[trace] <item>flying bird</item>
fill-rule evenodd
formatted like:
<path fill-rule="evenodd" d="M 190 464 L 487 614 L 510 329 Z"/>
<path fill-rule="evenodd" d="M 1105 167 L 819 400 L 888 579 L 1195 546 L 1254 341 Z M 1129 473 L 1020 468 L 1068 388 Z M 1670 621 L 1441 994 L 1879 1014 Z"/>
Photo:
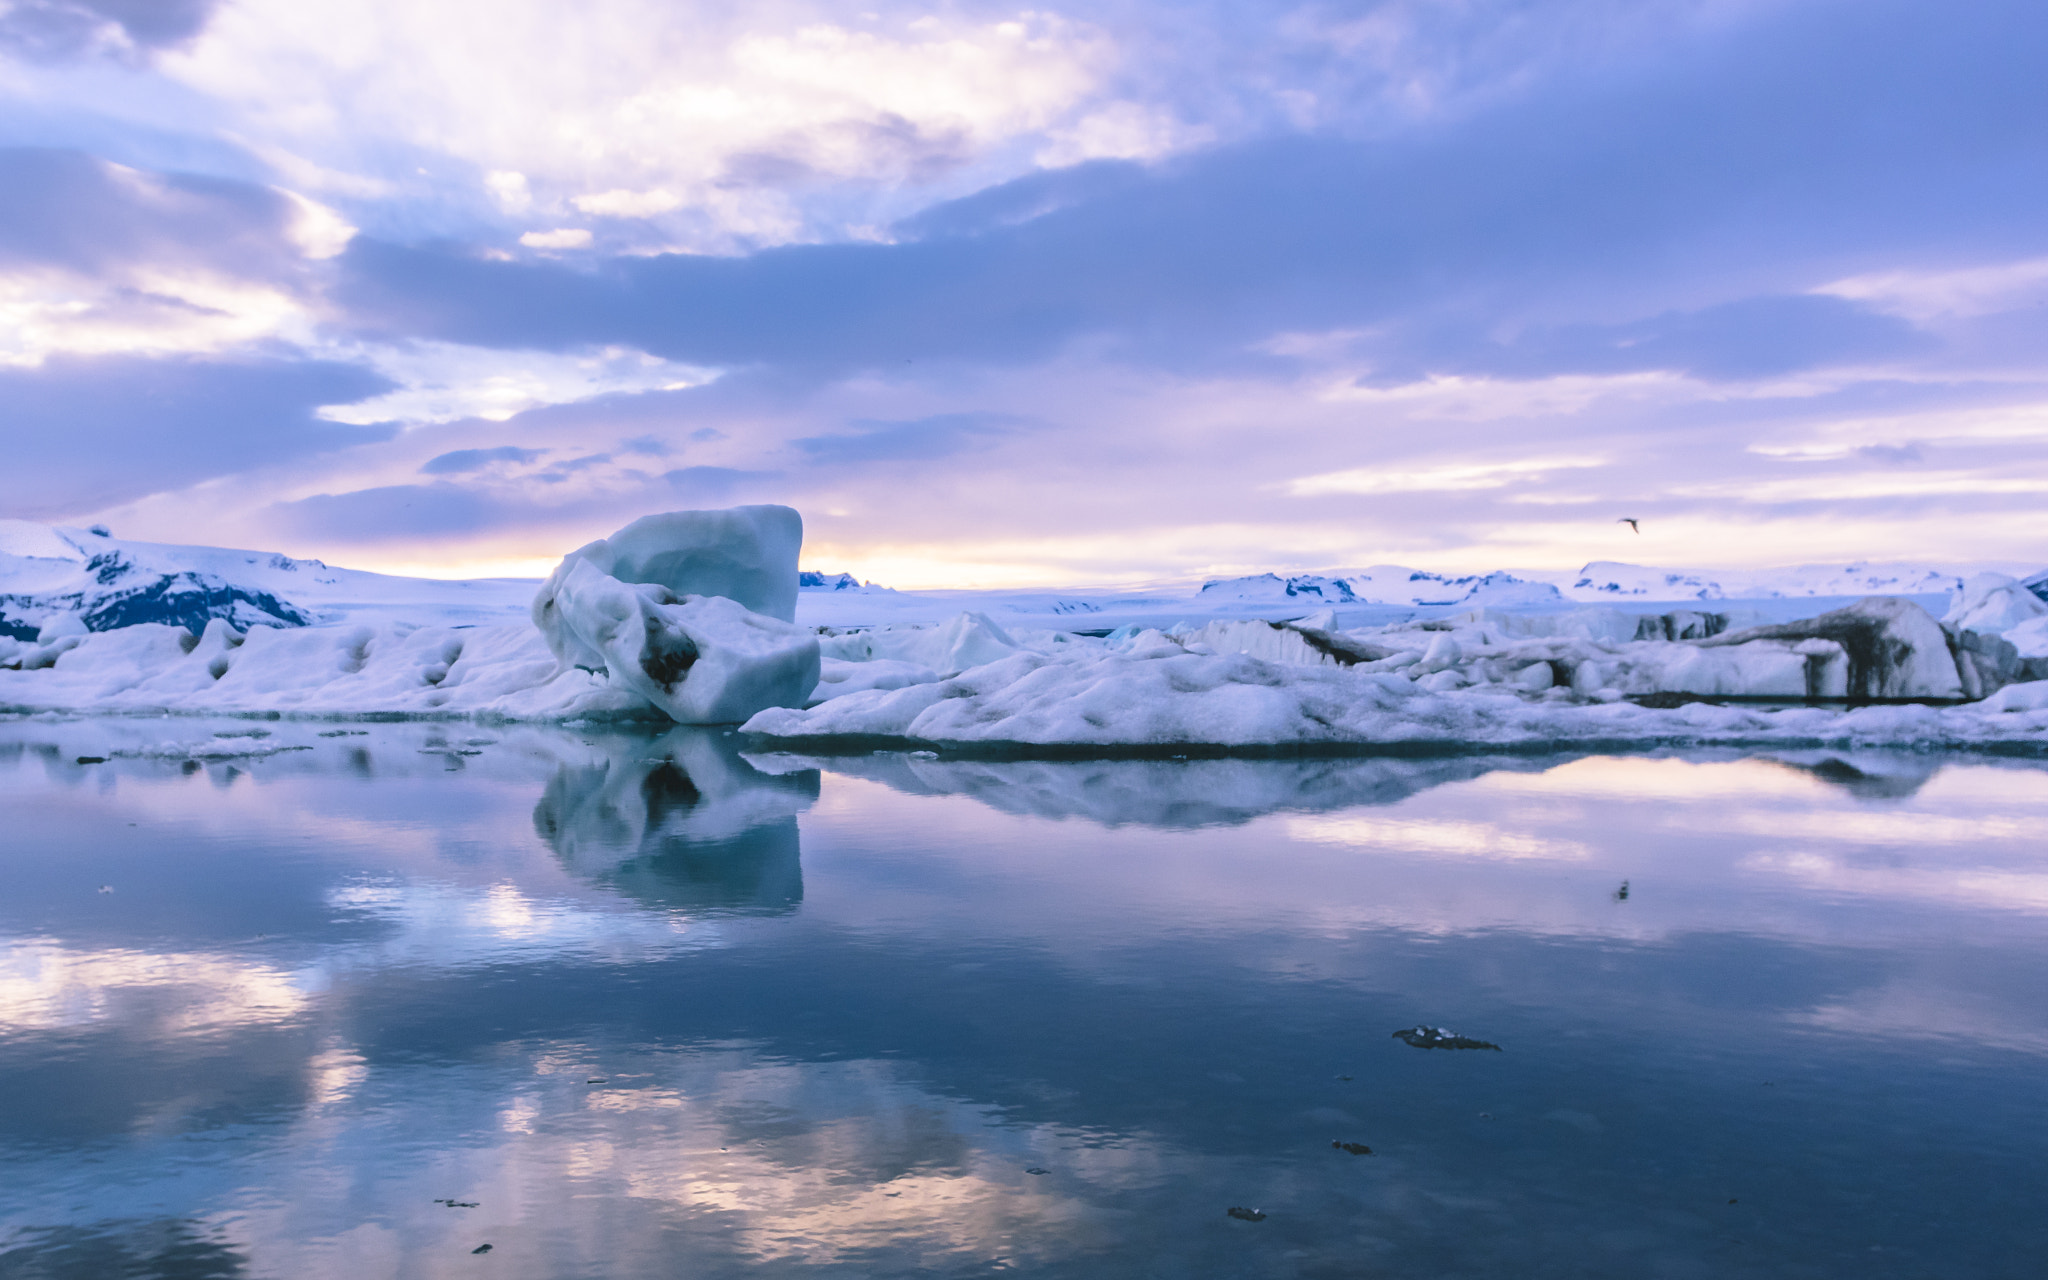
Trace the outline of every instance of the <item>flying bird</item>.
<path fill-rule="evenodd" d="M 1639 535 L 1640 531 L 1638 519 L 1634 518 L 1618 518 L 1617 523 L 1625 523 L 1629 525 L 1633 532 Z"/>

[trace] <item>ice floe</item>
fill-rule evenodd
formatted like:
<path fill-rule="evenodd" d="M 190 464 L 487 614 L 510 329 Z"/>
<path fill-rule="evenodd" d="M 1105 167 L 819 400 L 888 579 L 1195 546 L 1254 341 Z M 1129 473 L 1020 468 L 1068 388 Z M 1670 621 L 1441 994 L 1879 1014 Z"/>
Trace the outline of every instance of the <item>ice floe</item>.
<path fill-rule="evenodd" d="M 1855 565 L 1785 579 L 1771 597 L 1724 600 L 1724 581 L 1667 575 L 1662 586 L 1692 591 L 1681 607 L 1573 606 L 1556 585 L 1505 574 L 1452 577 L 1387 566 L 1328 574 L 1218 579 L 1187 595 L 1142 597 L 1152 611 L 1071 597 L 897 593 L 824 572 L 799 573 L 802 518 L 784 506 L 653 515 L 569 554 L 544 583 L 437 584 L 438 602 L 420 585 L 262 554 L 122 542 L 103 533 L 0 521 L 0 708 L 41 711 L 740 723 L 757 746 L 836 752 L 876 745 L 960 753 L 1436 752 L 1706 743 L 1992 745 L 2001 750 L 2048 751 L 2048 605 L 2030 583 L 1996 573 L 1944 579 L 1935 570 Z M 1838 607 L 1819 591 L 1865 581 L 1954 588 L 1939 622 L 1916 595 L 1880 594 Z M 1609 565 L 1612 580 L 1631 605 L 1656 584 Z M 824 605 L 847 612 L 868 622 L 817 626 Z"/>

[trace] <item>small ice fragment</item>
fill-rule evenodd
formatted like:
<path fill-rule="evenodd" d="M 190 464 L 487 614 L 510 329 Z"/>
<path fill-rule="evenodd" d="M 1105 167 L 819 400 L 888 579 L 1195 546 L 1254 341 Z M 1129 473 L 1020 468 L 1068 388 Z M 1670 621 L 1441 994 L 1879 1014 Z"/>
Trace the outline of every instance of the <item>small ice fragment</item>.
<path fill-rule="evenodd" d="M 493 1247 L 490 1243 L 486 1242 L 471 1251 L 472 1255 L 484 1254 L 490 1252 Z"/>
<path fill-rule="evenodd" d="M 1371 1148 L 1366 1144 L 1333 1140 L 1331 1146 L 1354 1156 L 1374 1154 Z"/>
<path fill-rule="evenodd" d="M 1035 1176 L 1047 1174 L 1049 1171 L 1043 1168 L 1033 1166 L 1025 1169 L 1026 1174 Z"/>
<path fill-rule="evenodd" d="M 1413 1047 L 1429 1049 L 1461 1049 L 1502 1051 L 1497 1044 L 1461 1036 L 1446 1029 L 1417 1024 L 1414 1028 L 1404 1028 L 1392 1033 L 1392 1038 L 1400 1039 Z"/>
<path fill-rule="evenodd" d="M 106 756 L 89 756 L 81 755 L 76 758 L 76 763 L 80 765 L 104 763 L 108 761 Z"/>
<path fill-rule="evenodd" d="M 1268 1215 L 1256 1209 L 1238 1206 L 1233 1206 L 1226 1210 L 1227 1216 L 1239 1220 L 1251 1222 L 1257 1222 L 1265 1220 Z"/>

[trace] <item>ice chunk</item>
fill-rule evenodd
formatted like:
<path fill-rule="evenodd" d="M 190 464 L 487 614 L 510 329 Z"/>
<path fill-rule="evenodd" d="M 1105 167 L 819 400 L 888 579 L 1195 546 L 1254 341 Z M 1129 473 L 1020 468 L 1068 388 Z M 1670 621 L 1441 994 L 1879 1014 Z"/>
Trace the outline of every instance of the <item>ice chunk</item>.
<path fill-rule="evenodd" d="M 827 657 L 822 659 L 819 682 L 811 696 L 812 701 L 822 701 L 872 689 L 890 690 L 936 682 L 943 678 L 939 673 L 918 664 L 888 659 L 850 661 Z"/>
<path fill-rule="evenodd" d="M 931 670 L 937 676 L 948 676 L 1013 655 L 1022 648 L 1012 636 L 984 613 L 964 612 L 935 627 L 890 627 L 830 638 L 823 642 L 828 656 L 847 662 L 883 661 Z"/>
<path fill-rule="evenodd" d="M 80 615 L 73 613 L 59 613 L 50 617 L 43 622 L 36 636 L 37 643 L 46 645 L 65 637 L 84 636 L 91 630 Z"/>
<path fill-rule="evenodd" d="M 1942 622 L 1953 631 L 1973 631 L 1982 634 L 2003 634 L 2021 623 L 2048 615 L 2048 606 L 2017 579 L 1999 573 L 1981 573 L 1966 580 Z"/>
<path fill-rule="evenodd" d="M 1890 597 L 1869 597 L 1848 607 L 1805 620 L 1730 632 L 1697 642 L 1702 653 L 1718 648 L 1743 649 L 1759 641 L 1832 641 L 1845 652 L 1844 689 L 1849 698 L 1960 698 L 1966 692 L 1946 634 L 1932 616 L 1912 601 Z M 1759 693 L 1776 693 L 1781 663 L 1765 648 L 1757 648 L 1754 661 L 1770 668 L 1770 688 L 1756 688 Z M 1802 662 L 1813 654 L 1799 655 Z"/>
<path fill-rule="evenodd" d="M 2041 617 L 2021 623 L 2006 632 L 2003 638 L 2014 646 L 2019 657 L 2026 659 L 2048 659 L 2048 617 Z"/>
<path fill-rule="evenodd" d="M 1331 629 L 1299 623 L 1223 620 L 1190 630 L 1176 629 L 1176 637 L 1191 648 L 1198 645 L 1217 653 L 1244 653 L 1272 662 L 1296 666 L 1351 665 L 1376 661 L 1392 656 L 1396 651 L 1386 646 L 1357 641 Z"/>
<path fill-rule="evenodd" d="M 737 723 L 766 708 L 803 706 L 819 681 L 821 656 L 815 635 L 789 622 L 748 610 L 730 598 L 712 595 L 682 595 L 656 583 L 626 583 L 601 571 L 592 560 L 572 555 L 551 579 L 543 629 L 563 668 L 580 667 L 634 692 L 682 724 Z"/>
<path fill-rule="evenodd" d="M 550 632 L 549 606 L 573 562 L 588 562 L 605 575 L 627 584 L 655 584 L 675 595 L 719 596 L 737 602 L 749 611 L 786 622 L 794 621 L 798 584 L 797 562 L 802 540 L 801 516 L 793 509 L 771 504 L 718 510 L 680 511 L 642 517 L 612 535 L 571 552 L 541 589 L 533 604 L 533 620 L 545 632 Z"/>

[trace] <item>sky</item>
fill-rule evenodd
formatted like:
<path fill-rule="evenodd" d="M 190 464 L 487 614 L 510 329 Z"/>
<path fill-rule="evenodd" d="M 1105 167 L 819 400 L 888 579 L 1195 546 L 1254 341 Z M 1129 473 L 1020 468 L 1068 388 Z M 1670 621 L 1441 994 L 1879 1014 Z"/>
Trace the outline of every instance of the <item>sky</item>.
<path fill-rule="evenodd" d="M 362 568 L 446 576 L 542 574 L 567 550 L 653 511 L 781 501 L 805 515 L 805 565 L 906 587 L 1098 585 L 1394 563 L 1434 569 L 1571 568 L 1590 560 L 1732 568 L 1859 560 L 2042 565 L 2048 549 L 2048 6 L 2016 0 L 1360 0 L 1356 3 L 1100 0 L 1085 6 L 593 0 L 0 0 L 0 516 L 112 528 L 120 537 L 280 550 Z"/>

